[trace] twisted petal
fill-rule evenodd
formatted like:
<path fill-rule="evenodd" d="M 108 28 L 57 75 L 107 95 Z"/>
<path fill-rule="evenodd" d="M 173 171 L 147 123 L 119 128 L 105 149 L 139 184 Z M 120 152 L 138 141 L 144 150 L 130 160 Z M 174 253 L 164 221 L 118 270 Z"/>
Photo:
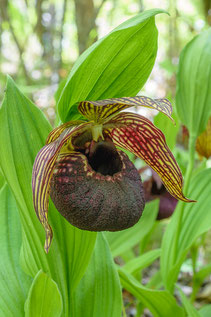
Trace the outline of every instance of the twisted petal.
<path fill-rule="evenodd" d="M 173 155 L 166 144 L 165 137 L 162 132 L 153 125 L 149 120 L 142 116 L 136 114 L 124 112 L 119 114 L 104 125 L 104 133 L 111 137 L 113 142 L 118 146 L 127 150 L 128 150 L 144 160 L 152 169 L 154 169 L 161 178 L 165 186 L 172 196 L 183 201 L 188 202 L 193 201 L 184 197 L 182 190 L 183 181 L 180 169 Z"/>
<path fill-rule="evenodd" d="M 55 162 L 59 154 L 62 149 L 70 140 L 74 136 L 78 133 L 83 132 L 87 127 L 90 123 L 85 123 L 75 127 L 69 128 L 64 131 L 63 126 L 61 126 L 62 134 L 53 142 L 44 146 L 36 156 L 33 168 L 32 178 L 32 182 L 33 198 L 34 206 L 37 216 L 44 228 L 46 233 L 45 251 L 48 252 L 52 238 L 52 230 L 48 222 L 48 209 L 49 199 L 50 183 L 53 173 Z"/>
<path fill-rule="evenodd" d="M 46 143 L 47 144 L 48 144 L 56 140 L 61 134 L 64 130 L 71 127 L 80 125 L 81 124 L 85 122 L 81 120 L 76 120 L 74 121 L 70 121 L 65 123 L 51 131 L 47 138 Z"/>
<path fill-rule="evenodd" d="M 172 107 L 170 102 L 166 99 L 152 99 L 148 97 L 142 96 L 135 96 L 137 97 L 132 97 L 114 98 L 95 101 L 84 101 L 79 103 L 78 108 L 79 112 L 84 116 L 90 120 L 96 121 L 94 122 L 99 123 L 104 122 L 108 118 L 118 113 L 122 110 L 132 107 L 137 106 L 141 106 L 157 110 L 163 113 L 173 120 L 171 116 L 172 112 Z"/>

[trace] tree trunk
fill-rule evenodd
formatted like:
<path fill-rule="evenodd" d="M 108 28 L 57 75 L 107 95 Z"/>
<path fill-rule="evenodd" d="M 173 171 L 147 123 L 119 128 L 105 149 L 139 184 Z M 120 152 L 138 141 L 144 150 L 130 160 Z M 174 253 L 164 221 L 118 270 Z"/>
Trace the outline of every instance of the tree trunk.
<path fill-rule="evenodd" d="M 96 24 L 95 22 L 97 13 L 95 9 L 93 0 L 74 0 L 75 4 L 75 17 L 77 29 L 78 36 L 78 40 L 79 54 L 81 54 L 89 45 L 89 36 L 92 29 L 96 29 Z"/>
<path fill-rule="evenodd" d="M 209 25 L 211 26 L 211 0 L 204 0 L 203 2 L 204 4 L 205 16 Z"/>

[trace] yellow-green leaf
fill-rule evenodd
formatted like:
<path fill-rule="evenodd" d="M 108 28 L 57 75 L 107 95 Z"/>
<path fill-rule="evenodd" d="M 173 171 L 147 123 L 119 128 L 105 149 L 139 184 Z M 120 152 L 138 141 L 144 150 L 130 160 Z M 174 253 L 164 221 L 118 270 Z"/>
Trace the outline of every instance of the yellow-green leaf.
<path fill-rule="evenodd" d="M 196 36 L 192 41 L 188 43 L 181 53 L 179 63 L 179 68 L 177 78 L 177 87 L 176 100 L 177 112 L 182 122 L 188 129 L 190 134 L 196 137 L 204 131 L 208 120 L 211 115 L 211 93 L 210 95 L 211 87 L 211 27 L 209 29 Z"/>
<path fill-rule="evenodd" d="M 188 316 L 193 317 L 200 317 L 200 314 L 199 313 L 191 303 L 189 300 L 179 287 L 178 286 L 179 293 L 184 307 L 188 315 Z"/>
<path fill-rule="evenodd" d="M 63 306 L 61 294 L 57 285 L 48 275 L 41 271 L 39 271 L 35 277 L 33 282 L 30 288 L 27 299 L 25 305 L 25 317 L 60 317 L 62 313 Z"/>
<path fill-rule="evenodd" d="M 71 108 L 75 103 L 86 100 L 95 100 L 127 96 L 135 96 L 140 90 L 146 81 L 151 71 L 155 61 L 157 50 L 157 30 L 155 24 L 155 15 L 166 12 L 160 9 L 152 9 L 141 13 L 125 22 L 119 26 L 106 36 L 98 41 L 83 53 L 76 62 L 69 75 L 60 97 L 58 104 L 58 110 L 61 120 L 64 122 L 72 120 L 72 115 L 75 115 L 75 107 Z"/>
<path fill-rule="evenodd" d="M 0 191 L 0 253 L 1 251 L 0 261 L 0 316 L 11 317 L 22 317 L 24 314 L 24 304 L 32 279 L 24 273 L 20 266 L 19 259 L 22 239 L 20 219 L 16 203 L 14 198 L 6 183 Z"/>
<path fill-rule="evenodd" d="M 49 221 L 54 231 L 54 239 L 48 255 L 46 255 L 43 247 L 44 237 L 44 231 L 41 224 L 37 218 L 33 207 L 31 181 L 34 160 L 39 150 L 44 146 L 47 136 L 51 130 L 50 125 L 40 110 L 21 93 L 15 85 L 13 81 L 9 78 L 7 83 L 6 94 L 0 112 L 0 165 L 9 186 L 13 193 L 20 212 L 20 217 L 23 230 L 23 245 L 20 258 L 22 266 L 27 273 L 34 277 L 40 269 L 48 273 L 51 278 L 57 283 L 63 298 L 63 313 L 64 317 L 69 317 L 70 293 L 70 284 L 71 290 L 75 288 L 83 275 L 92 253 L 94 246 L 96 237 L 96 233 L 82 231 L 70 225 L 58 212 L 51 201 L 49 208 Z"/>
<path fill-rule="evenodd" d="M 176 317 L 181 316 L 179 317 L 184 317 L 184 311 L 177 303 L 174 297 L 167 291 L 153 290 L 146 287 L 142 285 L 131 275 L 124 270 L 123 269 L 119 269 L 120 280 L 123 287 L 141 301 L 141 303 L 151 311 L 154 317 Z"/>
<path fill-rule="evenodd" d="M 169 224 L 168 225 L 162 241 L 161 264 L 161 270 L 164 283 L 167 289 L 172 290 L 180 269 L 180 267 L 190 247 L 194 242 L 196 238 L 211 228 L 211 198 L 210 194 L 211 190 L 211 169 L 206 169 L 196 174 L 191 180 L 189 192 L 198 202 L 194 204 L 184 204 L 183 202 L 179 202 Z M 184 212 L 180 223 L 179 220 L 182 212 Z"/>
<path fill-rule="evenodd" d="M 118 274 L 106 240 L 102 233 L 98 233 L 98 235 L 94 251 L 86 272 L 73 295 L 73 300 L 71 309 L 71 317 L 121 317 L 122 303 L 122 293 Z"/>

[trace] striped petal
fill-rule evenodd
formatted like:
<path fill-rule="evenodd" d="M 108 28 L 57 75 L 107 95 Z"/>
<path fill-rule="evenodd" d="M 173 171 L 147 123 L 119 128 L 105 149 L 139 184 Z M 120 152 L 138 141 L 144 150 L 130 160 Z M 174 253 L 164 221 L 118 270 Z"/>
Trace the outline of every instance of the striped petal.
<path fill-rule="evenodd" d="M 97 123 L 103 123 L 108 118 L 118 113 L 122 110 L 132 107 L 137 106 L 141 106 L 157 110 L 163 113 L 173 120 L 171 116 L 172 112 L 172 107 L 170 102 L 166 99 L 152 99 L 148 97 L 142 96 L 135 96 L 137 97 L 132 97 L 114 98 L 95 101 L 84 101 L 79 103 L 78 108 L 79 112 L 84 116 L 90 120 L 92 120 Z"/>
<path fill-rule="evenodd" d="M 79 126 L 77 125 L 81 124 L 85 122 L 81 120 L 77 120 L 73 121 L 70 121 L 61 125 L 50 132 L 50 133 L 47 138 L 46 143 L 47 144 L 48 144 L 56 140 L 61 134 L 65 129 L 75 126 Z"/>
<path fill-rule="evenodd" d="M 76 127 L 69 128 L 63 131 L 57 139 L 53 142 L 44 146 L 36 156 L 33 168 L 32 179 L 32 186 L 34 207 L 38 218 L 46 231 L 45 251 L 48 252 L 51 242 L 53 234 L 52 235 L 52 230 L 48 222 L 48 207 L 49 201 L 50 183 L 53 173 L 55 162 L 61 150 L 70 142 L 71 138 L 79 133 L 81 133 L 88 127 L 89 123 L 84 123 Z"/>
<path fill-rule="evenodd" d="M 165 137 L 162 132 L 158 129 L 145 117 L 131 113 L 124 112 L 119 114 L 104 125 L 104 133 L 111 137 L 114 144 L 133 153 L 138 157 L 142 158 L 151 168 L 155 170 L 160 177 L 163 183 L 172 196 L 186 202 L 192 202 L 192 200 L 185 198 L 182 192 L 183 178 L 179 167 L 173 155 L 166 144 Z"/>

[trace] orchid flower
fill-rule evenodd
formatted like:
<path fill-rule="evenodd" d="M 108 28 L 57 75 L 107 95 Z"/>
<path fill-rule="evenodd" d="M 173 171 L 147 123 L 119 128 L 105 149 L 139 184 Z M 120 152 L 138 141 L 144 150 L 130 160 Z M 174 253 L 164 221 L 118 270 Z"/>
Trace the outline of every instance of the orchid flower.
<path fill-rule="evenodd" d="M 197 139 L 196 142 L 196 150 L 201 158 L 206 157 L 204 158 L 209 159 L 211 156 L 211 118 L 209 118 L 206 129 Z"/>
<path fill-rule="evenodd" d="M 145 205 L 142 183 L 138 172 L 125 153 L 119 149 L 127 150 L 145 161 L 160 177 L 164 185 L 172 196 L 185 202 L 193 202 L 184 196 L 182 192 L 183 178 L 179 167 L 173 155 L 167 145 L 163 133 L 152 124 L 150 120 L 138 114 L 119 111 L 135 106 L 141 106 L 158 110 L 171 118 L 172 108 L 170 102 L 166 99 L 152 99 L 143 96 L 116 98 L 94 101 L 83 101 L 78 104 L 78 110 L 85 119 L 76 121 L 70 121 L 54 129 L 49 135 L 45 145 L 36 156 L 33 168 L 32 184 L 34 207 L 38 218 L 44 228 L 46 233 L 45 249 L 48 253 L 53 234 L 48 221 L 48 205 L 50 196 L 59 212 L 73 225 L 81 229 L 93 231 L 113 231 L 122 230 L 133 225 L 139 220 Z"/>
<path fill-rule="evenodd" d="M 146 203 L 147 202 L 149 202 L 155 199 L 159 199 L 159 207 L 157 216 L 156 220 L 162 220 L 167 218 L 171 216 L 173 213 L 176 207 L 177 203 L 178 202 L 176 198 L 171 195 L 166 189 L 157 173 L 148 166 L 144 166 L 138 170 L 140 175 L 141 175 L 146 171 L 151 173 L 151 176 L 147 178 L 147 179 L 143 181 L 144 194 Z"/>

